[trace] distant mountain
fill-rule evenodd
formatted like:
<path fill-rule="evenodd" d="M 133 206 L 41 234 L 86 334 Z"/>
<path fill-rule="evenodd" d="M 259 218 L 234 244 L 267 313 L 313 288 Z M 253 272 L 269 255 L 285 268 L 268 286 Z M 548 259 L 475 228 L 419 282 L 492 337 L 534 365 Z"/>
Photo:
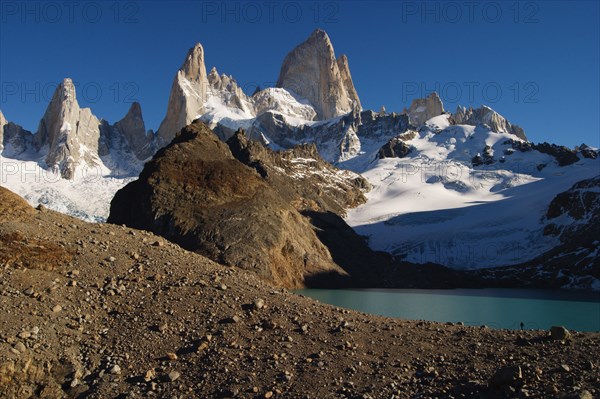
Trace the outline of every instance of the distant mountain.
<path fill-rule="evenodd" d="M 276 86 L 246 95 L 232 76 L 219 73 L 215 67 L 207 72 L 202 44 L 191 47 L 173 81 L 165 116 L 156 134 L 145 127 L 140 104 L 133 104 L 123 119 L 111 125 L 78 105 L 74 86 L 68 78 L 58 87 L 34 135 L 0 115 L 0 162 L 13 164 L 3 170 L 2 182 L 32 203 L 43 202 L 49 207 L 92 220 L 104 220 L 108 215 L 108 203 L 116 191 L 137 176 L 146 160 L 173 140 L 177 132 L 199 118 L 224 142 L 234 138 L 239 128 L 245 130 L 245 138 L 277 151 L 308 145 L 316 149 L 322 162 L 363 175 L 372 188 L 365 204 L 349 203 L 333 211 L 342 216 L 350 206 L 360 206 L 347 212 L 344 220 L 366 239 L 373 250 L 389 252 L 396 260 L 419 264 L 435 263 L 462 270 L 523 266 L 523 271 L 544 254 L 570 251 L 582 236 L 578 235 L 567 244 L 562 235 L 551 234 L 546 213 L 555 196 L 600 175 L 598 149 L 582 145 L 575 149 L 549 143 L 530 143 L 523 129 L 486 105 L 476 108 L 458 107 L 455 113 L 447 112 L 437 92 L 413 101 L 408 108 L 398 112 L 363 110 L 351 76 L 348 57 L 336 57 L 330 38 L 321 30 L 315 31 L 284 58 Z M 596 276 L 581 268 L 584 277 L 563 283 L 565 287 L 597 287 Z M 329 170 L 307 161 L 307 175 L 331 174 Z M 582 226 L 592 222 L 568 220 L 564 223 Z M 589 257 L 597 260 L 598 255 L 590 251 Z"/>
<path fill-rule="evenodd" d="M 75 87 L 71 79 L 66 78 L 58 85 L 35 134 L 30 133 L 0 117 L 0 129 L 3 147 L 2 155 L 26 159 L 37 160 L 49 169 L 59 174 L 66 179 L 74 179 L 77 172 L 85 168 L 103 167 L 103 157 L 110 155 L 134 154 L 138 160 L 144 160 L 156 150 L 152 145 L 153 135 L 146 133 L 139 103 L 134 103 L 125 117 L 115 125 L 111 125 L 107 122 L 96 117 L 89 108 L 80 108 L 77 100 Z"/>

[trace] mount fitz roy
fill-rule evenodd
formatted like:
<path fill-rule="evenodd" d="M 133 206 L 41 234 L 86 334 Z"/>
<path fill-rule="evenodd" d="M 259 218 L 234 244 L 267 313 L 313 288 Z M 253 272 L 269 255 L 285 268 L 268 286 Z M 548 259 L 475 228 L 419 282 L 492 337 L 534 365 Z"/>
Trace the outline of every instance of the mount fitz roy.
<path fill-rule="evenodd" d="M 599 241 L 581 239 L 600 212 L 598 199 L 600 166 L 597 149 L 582 145 L 574 150 L 548 143 L 530 144 L 524 131 L 486 105 L 476 109 L 460 107 L 453 113 L 448 112 L 436 92 L 414 102 L 400 113 L 363 110 L 351 76 L 348 57 L 336 56 L 328 34 L 318 29 L 284 58 L 276 86 L 246 95 L 231 76 L 206 69 L 202 44 L 191 47 L 173 81 L 165 116 L 156 133 L 145 128 L 140 104 L 134 103 L 122 120 L 112 124 L 95 116 L 89 108 L 79 108 L 73 83 L 67 78 L 58 87 L 34 134 L 7 120 L 0 111 L 0 162 L 21 164 L 20 168 L 57 177 L 49 185 L 43 178 L 24 182 L 23 175 L 13 168 L 2 168 L 2 183 L 34 204 L 40 204 L 87 219 L 106 220 L 110 200 L 117 190 L 134 179 L 157 150 L 170 143 L 180 130 L 198 119 L 208 125 L 220 140 L 228 141 L 242 128 L 247 138 L 273 150 L 284 150 L 303 144 L 315 145 L 320 157 L 331 164 L 363 175 L 369 183 L 363 186 L 366 203 L 340 213 L 356 233 L 367 238 L 370 248 L 388 253 L 397 260 L 418 264 L 437 263 L 511 285 L 529 285 L 600 290 Z M 583 197 L 581 209 L 571 210 L 567 204 L 559 205 L 562 198 Z M 335 184 L 326 176 L 320 184 L 332 188 Z M 89 170 L 97 171 L 97 179 L 89 181 Z M 306 157 L 297 158 L 304 164 L 312 162 Z"/>

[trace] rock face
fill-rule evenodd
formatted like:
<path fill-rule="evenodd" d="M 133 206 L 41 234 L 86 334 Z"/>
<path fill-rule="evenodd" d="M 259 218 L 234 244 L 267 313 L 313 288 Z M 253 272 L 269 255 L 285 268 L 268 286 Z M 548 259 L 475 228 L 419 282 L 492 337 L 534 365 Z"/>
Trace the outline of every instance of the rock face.
<path fill-rule="evenodd" d="M 8 122 L 1 111 L 0 112 L 0 153 L 3 151 L 4 147 L 3 142 L 4 144 L 4 127 Z"/>
<path fill-rule="evenodd" d="M 122 135 L 126 139 L 130 146 L 131 150 L 139 160 L 144 160 L 152 156 L 155 150 L 153 143 L 153 132 L 146 132 L 145 124 L 143 118 L 140 103 L 134 102 L 125 117 L 113 125 Z"/>
<path fill-rule="evenodd" d="M 286 115 L 309 121 L 316 119 L 316 113 L 313 107 L 307 101 L 296 96 L 292 93 L 284 89 L 278 88 L 268 88 L 255 93 L 252 98 L 255 108 L 256 115 L 261 115 L 269 111 Z"/>
<path fill-rule="evenodd" d="M 409 115 L 410 122 L 413 126 L 418 127 L 424 124 L 428 120 L 436 116 L 442 115 L 444 112 L 443 104 L 439 96 L 436 92 L 433 92 L 425 98 L 417 99 L 413 100 L 408 110 L 404 109 L 402 113 Z"/>
<path fill-rule="evenodd" d="M 309 101 L 314 107 L 317 113 L 317 119 L 323 120 L 346 114 L 354 110 L 360 110 L 361 105 L 350 75 L 347 58 L 343 56 L 336 60 L 332 44 L 328 36 L 324 31 L 316 29 L 308 39 L 293 50 L 285 57 L 277 83 L 277 87 L 284 88 Z"/>
<path fill-rule="evenodd" d="M 473 125 L 484 124 L 488 126 L 492 131 L 500 133 L 509 133 L 514 135 L 523 140 L 528 140 L 522 128 L 516 125 L 512 125 L 504 117 L 485 105 L 481 106 L 483 107 L 477 109 L 461 107 L 462 106 L 457 107 L 456 113 L 451 116 L 455 124 L 460 124 Z"/>
<path fill-rule="evenodd" d="M 20 155 L 21 154 L 31 147 L 31 144 L 33 137 L 32 133 L 24 129 L 20 126 L 12 122 L 8 122 L 1 111 L 0 113 L 0 154 L 11 157 Z"/>
<path fill-rule="evenodd" d="M 578 156 L 578 151 L 570 149 L 564 146 L 559 146 L 555 144 L 551 144 L 546 142 L 535 144 L 531 142 L 526 142 L 510 139 L 505 142 L 506 144 L 510 144 L 513 151 L 528 152 L 534 150 L 536 150 L 542 153 L 550 155 L 555 158 L 556 162 L 559 166 L 567 166 L 577 162 L 581 159 Z M 593 149 L 585 148 L 579 151 L 582 155 L 582 157 L 587 158 L 595 159 Z"/>
<path fill-rule="evenodd" d="M 59 171 L 63 178 L 70 179 L 74 177 L 75 169 L 83 163 L 90 165 L 96 165 L 99 153 L 100 131 L 100 120 L 94 116 L 89 108 L 80 108 L 76 98 L 75 87 L 71 79 L 67 78 L 58 86 L 48 107 L 39 125 L 37 133 L 34 137 L 34 145 L 38 151 L 46 151 L 45 162 L 49 168 Z"/>
<path fill-rule="evenodd" d="M 218 97 L 219 103 L 222 104 L 231 109 L 239 111 L 244 114 L 250 114 L 254 112 L 254 106 L 248 97 L 238 85 L 234 78 L 232 76 L 224 74 L 220 75 L 214 66 L 208 76 L 209 89 L 207 95 L 207 99 L 210 103 L 206 105 L 209 111 L 211 97 Z"/>
<path fill-rule="evenodd" d="M 10 157 L 19 156 L 30 148 L 34 137 L 32 133 L 18 125 L 12 122 L 8 122 L 4 127 L 3 137 L 3 145 L 0 145 L 0 150 L 5 155 Z"/>
<path fill-rule="evenodd" d="M 327 123 L 321 123 L 299 126 L 291 124 L 286 116 L 276 112 L 268 111 L 257 117 L 248 130 L 249 137 L 265 144 L 274 144 L 279 147 L 290 148 L 299 142 L 306 142 L 315 144 L 321 157 L 332 164 L 347 160 L 360 153 L 363 141 L 373 141 L 385 143 L 389 138 L 404 133 L 410 128 L 408 115 L 393 113 L 382 115 L 372 111 L 363 111 L 359 113 L 350 113 Z"/>
<path fill-rule="evenodd" d="M 416 137 L 416 132 L 411 131 L 398 136 L 391 139 L 385 145 L 381 147 L 378 153 L 378 158 L 382 159 L 385 158 L 401 158 L 405 157 L 412 152 L 412 147 L 404 142 Z"/>
<path fill-rule="evenodd" d="M 199 42 L 194 47 L 189 50 L 184 62 L 174 78 L 168 102 L 167 113 L 160 126 L 157 132 L 158 137 L 164 144 L 169 143 L 178 131 L 204 112 L 204 105 L 207 99 L 208 79 L 204 59 L 204 50 Z"/>
<path fill-rule="evenodd" d="M 146 133 L 140 105 L 134 102 L 125 117 L 114 125 L 99 119 L 87 108 L 80 108 L 76 96 L 76 89 L 71 79 L 66 78 L 57 88 L 39 124 L 37 133 L 33 135 L 16 125 L 9 123 L 4 126 L 4 136 L 5 154 L 15 157 L 29 148 L 45 157 L 47 167 L 59 173 L 64 179 L 74 179 L 77 167 L 105 167 L 103 160 L 126 158 L 130 152 L 139 160 L 147 159 L 155 150 L 154 135 L 150 132 Z M 128 168 L 131 164 L 118 166 Z"/>
<path fill-rule="evenodd" d="M 243 131 L 239 130 L 227 142 L 234 157 L 244 164 L 253 168 L 278 192 L 285 201 L 291 204 L 299 211 L 332 212 L 339 215 L 344 215 L 347 209 L 355 207 L 367 201 L 363 194 L 370 189 L 370 185 L 362 176 L 349 171 L 336 169 L 321 158 L 314 144 L 305 144 L 283 151 L 276 152 L 266 148 L 257 141 L 250 140 Z"/>
<path fill-rule="evenodd" d="M 324 274 L 342 277 L 347 273 L 334 262 L 326 247 L 320 242 L 308 220 L 303 216 L 254 170 L 234 158 L 228 146 L 200 121 L 183 128 L 170 145 L 159 151 L 145 167 L 139 179 L 131 183 L 117 193 L 112 201 L 109 222 L 147 229 L 178 243 L 182 246 L 225 264 L 251 270 L 263 278 L 281 286 L 292 287 L 304 286 L 305 280 Z"/>

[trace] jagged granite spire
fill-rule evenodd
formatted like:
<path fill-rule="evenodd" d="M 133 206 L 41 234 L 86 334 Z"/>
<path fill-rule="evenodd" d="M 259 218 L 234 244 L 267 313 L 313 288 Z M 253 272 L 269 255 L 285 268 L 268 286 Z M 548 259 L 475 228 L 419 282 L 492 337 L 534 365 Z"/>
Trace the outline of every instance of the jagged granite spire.
<path fill-rule="evenodd" d="M 187 125 L 203 112 L 205 102 L 207 97 L 208 83 L 207 75 L 204 58 L 204 51 L 201 44 L 197 43 L 194 47 L 189 50 L 183 63 L 176 75 L 173 82 L 169 98 L 167 109 L 167 113 L 160 126 L 157 133 L 159 139 L 166 143 L 170 142 L 175 135 L 181 128 Z"/>
<path fill-rule="evenodd" d="M 444 113 L 443 104 L 437 92 L 432 92 L 425 98 L 414 99 L 411 104 L 408 110 L 404 109 L 401 113 L 408 115 L 411 124 L 416 127 L 423 125 L 428 120 Z"/>
<path fill-rule="evenodd" d="M 517 125 L 511 124 L 508 120 L 488 106 L 482 105 L 480 108 L 476 109 L 458 106 L 455 114 L 452 115 L 454 123 L 458 124 L 473 125 L 484 124 L 488 126 L 492 131 L 500 133 L 509 133 L 514 135 L 523 140 L 528 140 L 523 129 Z"/>
<path fill-rule="evenodd" d="M 125 137 L 132 151 L 139 160 L 144 160 L 153 155 L 154 148 L 152 145 L 152 135 L 147 134 L 145 124 L 143 119 L 141 105 L 137 102 L 133 102 L 128 112 L 123 119 L 115 123 L 114 127 Z"/>
<path fill-rule="evenodd" d="M 34 145 L 38 151 L 46 151 L 46 161 L 47 166 L 61 172 L 61 177 L 69 179 L 73 178 L 76 167 L 83 162 L 93 166 L 97 160 L 100 135 L 100 120 L 94 116 L 89 108 L 80 108 L 76 98 L 76 89 L 71 79 L 67 78 L 58 85 L 42 119 L 39 124 L 38 131 L 34 138 Z"/>
<path fill-rule="evenodd" d="M 1 110 L 0 111 L 0 153 L 3 151 L 4 147 L 3 142 L 4 144 L 4 126 L 8 123 Z"/>
<path fill-rule="evenodd" d="M 285 57 L 276 86 L 293 92 L 297 95 L 310 101 L 317 113 L 317 119 L 327 119 L 348 113 L 361 108 L 360 102 L 352 81 L 348 65 L 347 57 L 343 56 L 336 60 L 334 50 L 327 33 L 317 28 L 307 40 L 299 45 Z"/>

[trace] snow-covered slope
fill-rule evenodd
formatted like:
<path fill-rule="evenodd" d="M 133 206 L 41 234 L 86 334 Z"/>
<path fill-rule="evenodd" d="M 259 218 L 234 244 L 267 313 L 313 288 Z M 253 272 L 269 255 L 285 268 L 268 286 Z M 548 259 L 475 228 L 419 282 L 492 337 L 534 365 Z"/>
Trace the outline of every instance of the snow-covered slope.
<path fill-rule="evenodd" d="M 581 157 L 579 161 L 567 166 L 559 166 L 554 156 L 534 150 L 523 152 L 514 150 L 515 144 L 523 141 L 508 133 L 494 133 L 484 126 L 450 125 L 448 115 L 442 115 L 429 120 L 412 139 L 405 141 L 413 150 L 405 157 L 378 159 L 376 151 L 359 156 L 347 165 L 367 178 L 374 188 L 368 195 L 368 203 L 349 212 L 347 221 L 359 234 L 369 237 L 369 243 L 374 249 L 386 251 L 415 263 L 435 262 L 456 268 L 474 268 L 500 266 L 523 262 L 557 245 L 557 239 L 543 235 L 543 219 L 551 199 L 580 180 L 597 176 L 600 171 L 600 160 Z"/>
<path fill-rule="evenodd" d="M 129 182 L 137 178 L 142 166 L 141 162 L 133 162 L 129 159 L 117 159 L 109 157 L 99 160 L 97 166 L 91 167 L 86 165 L 75 168 L 73 179 L 63 179 L 58 171 L 49 170 L 44 167 L 43 160 L 38 154 L 30 152 L 27 156 L 16 159 L 0 156 L 0 185 L 6 187 L 23 197 L 33 206 L 41 204 L 50 209 L 77 217 L 87 221 L 96 222 L 105 221 L 109 214 L 110 202 L 115 193 Z"/>

